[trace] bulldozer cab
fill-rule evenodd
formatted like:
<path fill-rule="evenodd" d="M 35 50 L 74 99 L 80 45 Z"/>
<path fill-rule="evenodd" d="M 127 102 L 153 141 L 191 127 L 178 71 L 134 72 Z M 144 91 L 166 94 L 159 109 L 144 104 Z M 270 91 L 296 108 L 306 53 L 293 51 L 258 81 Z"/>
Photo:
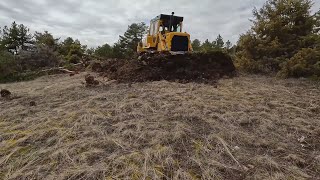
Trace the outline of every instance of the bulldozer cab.
<path fill-rule="evenodd" d="M 172 15 L 161 14 L 150 21 L 150 25 L 149 30 L 142 42 L 138 44 L 137 49 L 138 54 L 146 52 L 162 52 L 179 53 L 183 54 L 187 52 L 191 52 L 192 48 L 190 40 L 190 36 L 187 32 L 182 32 L 182 27 L 184 18 L 179 16 L 175 16 L 173 12 Z"/>
<path fill-rule="evenodd" d="M 159 32 L 161 32 L 163 34 L 171 32 L 182 32 L 182 28 L 183 18 L 184 17 L 174 16 L 174 13 L 171 14 L 173 15 L 169 15 L 161 14 L 152 20 L 151 20 L 150 24 L 149 35 L 155 35 Z"/>

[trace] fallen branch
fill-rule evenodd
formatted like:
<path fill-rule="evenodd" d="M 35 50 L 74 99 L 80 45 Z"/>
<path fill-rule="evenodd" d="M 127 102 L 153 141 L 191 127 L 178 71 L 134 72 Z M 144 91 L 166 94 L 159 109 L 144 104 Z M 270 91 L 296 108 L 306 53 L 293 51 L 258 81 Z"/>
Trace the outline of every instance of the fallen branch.
<path fill-rule="evenodd" d="M 234 160 L 232 161 L 235 161 L 237 165 L 241 168 L 245 170 L 247 170 L 247 168 L 240 163 L 233 155 L 229 149 L 226 142 L 221 138 L 218 136 L 216 136 L 216 137 L 220 142 L 223 146 L 228 155 Z"/>
<path fill-rule="evenodd" d="M 55 68 L 45 69 L 38 72 L 37 74 L 46 73 L 55 72 L 59 72 L 73 74 L 76 72 L 72 71 L 71 71 L 62 67 L 59 67 Z"/>

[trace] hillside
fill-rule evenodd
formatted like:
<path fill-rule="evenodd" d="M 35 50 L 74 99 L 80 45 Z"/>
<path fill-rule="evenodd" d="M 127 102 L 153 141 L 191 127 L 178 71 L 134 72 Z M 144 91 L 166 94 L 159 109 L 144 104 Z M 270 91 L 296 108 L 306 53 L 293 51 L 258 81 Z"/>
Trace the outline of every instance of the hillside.
<path fill-rule="evenodd" d="M 11 90 L 12 96 L 8 99 L 0 98 L 0 179 L 198 179 L 315 179 L 320 176 L 320 97 L 320 87 L 318 83 L 301 80 L 278 80 L 270 77 L 254 76 L 242 76 L 231 79 L 220 80 L 216 85 L 211 85 L 192 83 L 183 84 L 164 81 L 127 84 L 108 82 L 97 87 L 86 87 L 82 84 L 85 74 L 75 76 L 57 75 L 42 77 L 32 81 L 7 84 L 1 84 L 0 88 Z"/>

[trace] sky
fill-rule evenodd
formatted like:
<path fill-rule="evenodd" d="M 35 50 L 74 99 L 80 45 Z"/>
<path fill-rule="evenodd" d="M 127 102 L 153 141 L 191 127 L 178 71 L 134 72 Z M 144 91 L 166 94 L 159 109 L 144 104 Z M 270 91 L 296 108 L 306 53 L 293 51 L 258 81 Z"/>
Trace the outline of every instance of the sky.
<path fill-rule="evenodd" d="M 48 31 L 58 38 L 64 39 L 69 36 L 79 40 L 90 47 L 95 47 L 107 43 L 111 44 L 115 43 L 118 39 L 126 30 L 129 24 L 139 22 L 144 22 L 148 25 L 150 20 L 160 14 L 170 14 L 174 11 L 176 15 L 184 17 L 184 30 L 190 34 L 192 39 L 199 39 L 203 41 L 206 39 L 213 41 L 220 33 L 225 40 L 229 40 L 234 43 L 238 40 L 240 34 L 245 32 L 249 29 L 251 24 L 249 19 L 252 19 L 252 11 L 254 7 L 259 8 L 264 4 L 266 0 L 134 0 L 34 0 L 2 0 L 0 3 L 0 27 L 11 24 L 14 20 L 19 24 L 23 24 L 30 28 L 32 32 L 37 31 L 39 32 Z M 320 0 L 314 0 L 313 12 L 320 9 Z"/>

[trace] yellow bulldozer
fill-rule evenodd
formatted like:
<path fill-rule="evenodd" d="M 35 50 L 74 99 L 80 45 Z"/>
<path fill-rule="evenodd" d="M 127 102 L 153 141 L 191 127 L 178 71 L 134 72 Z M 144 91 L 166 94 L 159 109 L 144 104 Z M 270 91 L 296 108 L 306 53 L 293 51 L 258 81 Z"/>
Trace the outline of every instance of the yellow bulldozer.
<path fill-rule="evenodd" d="M 192 48 L 189 34 L 183 31 L 183 17 L 175 16 L 173 11 L 171 15 L 161 14 L 150 21 L 150 25 L 147 36 L 143 40 L 143 41 L 138 44 L 137 50 L 138 54 L 158 52 L 170 52 L 170 54 L 184 54 L 190 52 L 192 52 Z"/>
<path fill-rule="evenodd" d="M 175 16 L 173 12 L 171 15 L 160 14 L 160 15 L 151 20 L 148 32 L 142 42 L 138 43 L 137 49 L 138 57 L 139 58 L 133 57 L 132 61 L 126 61 L 119 69 L 119 60 L 114 64 L 109 64 L 112 70 L 110 75 L 116 75 L 112 78 L 125 81 L 129 80 L 132 81 L 167 80 L 171 80 L 184 82 L 188 82 L 192 81 L 201 82 L 211 81 L 220 77 L 227 76 L 231 76 L 235 74 L 235 68 L 233 64 L 232 59 L 228 53 L 221 50 L 206 52 L 194 52 L 191 43 L 190 34 L 183 32 L 183 17 Z"/>
<path fill-rule="evenodd" d="M 232 59 L 228 53 L 221 50 L 206 52 L 194 52 L 191 43 L 189 34 L 183 31 L 183 17 L 175 16 L 173 12 L 171 15 L 162 14 L 151 20 L 148 32 L 142 42 L 138 43 L 137 50 L 138 56 L 133 56 L 130 60 L 124 59 L 109 59 L 102 68 L 104 72 L 110 79 L 114 79 L 120 82 L 134 82 L 157 81 L 163 80 L 186 83 L 188 82 L 215 83 L 217 79 L 226 76 L 230 77 L 236 74 Z"/>

